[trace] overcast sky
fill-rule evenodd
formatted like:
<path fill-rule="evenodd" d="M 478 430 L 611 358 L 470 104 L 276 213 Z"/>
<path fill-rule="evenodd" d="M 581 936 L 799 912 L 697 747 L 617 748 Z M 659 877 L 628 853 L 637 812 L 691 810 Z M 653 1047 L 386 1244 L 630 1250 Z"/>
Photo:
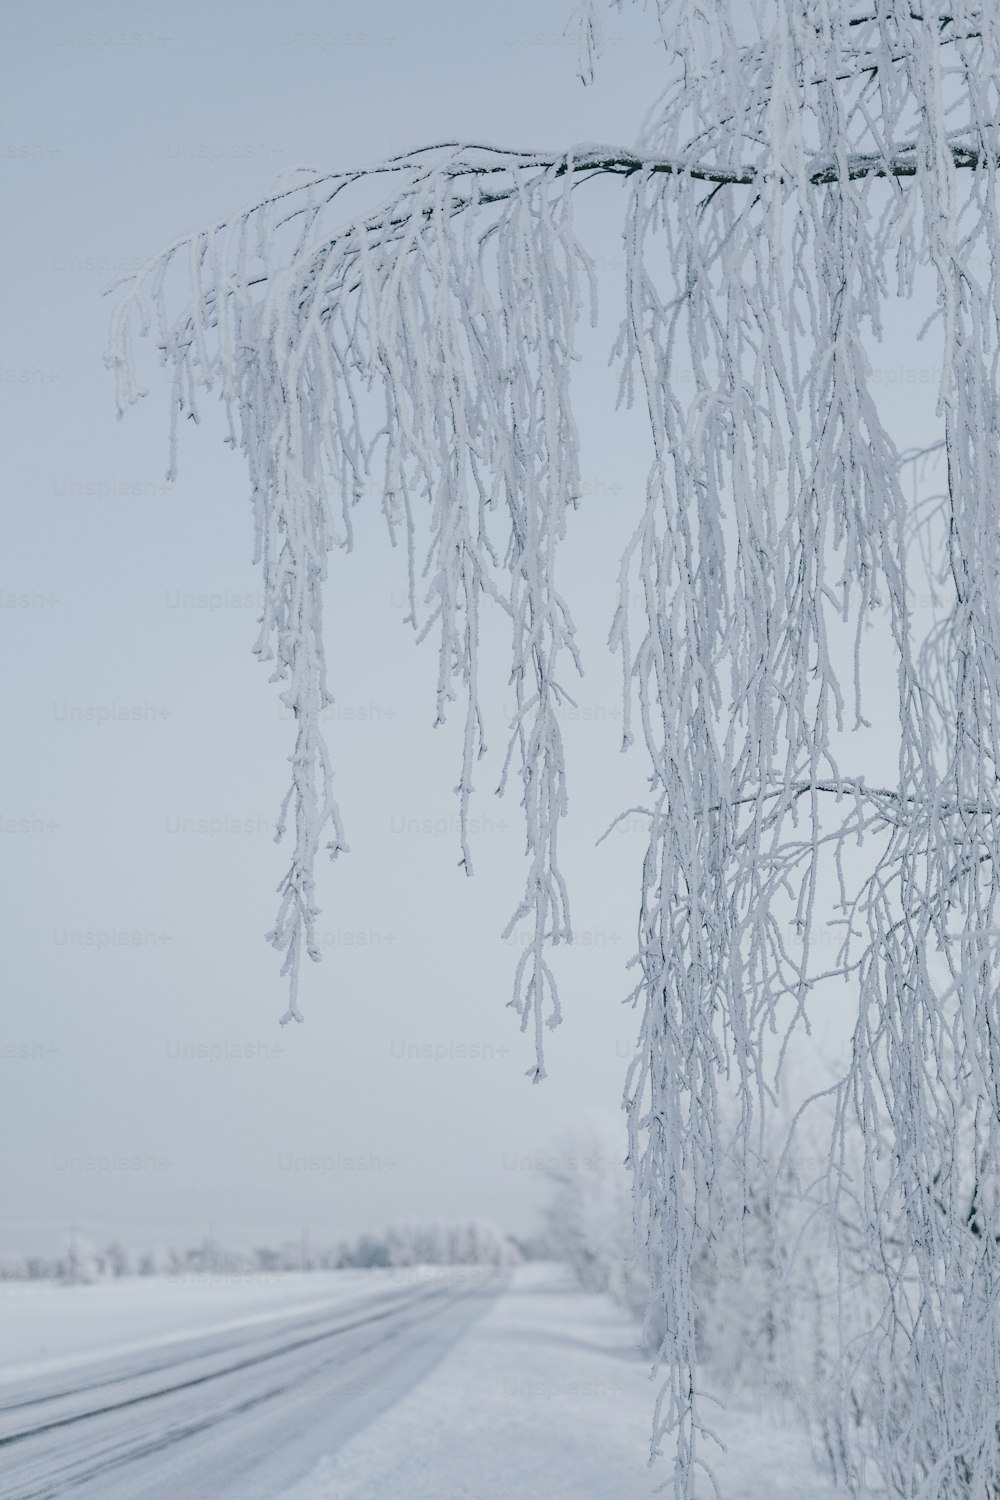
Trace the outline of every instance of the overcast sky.
<path fill-rule="evenodd" d="M 318 1239 L 379 1227 L 405 1215 L 489 1215 L 513 1230 L 534 1223 L 541 1187 L 538 1156 L 583 1114 L 615 1115 L 637 1020 L 623 1002 L 632 950 L 643 844 L 640 819 L 595 849 L 594 841 L 621 808 L 643 798 L 643 751 L 620 757 L 619 668 L 605 648 L 614 602 L 616 565 L 642 501 L 648 451 L 637 415 L 612 413 L 616 377 L 605 368 L 620 306 L 619 183 L 594 189 L 578 208 L 590 252 L 598 257 L 604 317 L 578 381 L 585 501 L 566 546 L 565 591 L 575 609 L 588 673 L 566 723 L 572 817 L 564 841 L 578 944 L 556 956 L 566 1019 L 548 1044 L 549 1079 L 539 1088 L 526 1080 L 531 1044 L 507 1008 L 516 949 L 498 936 L 521 892 L 519 809 L 493 797 L 508 701 L 503 658 L 493 654 L 489 773 L 480 776 L 473 881 L 459 871 L 453 787 L 457 778 L 460 722 L 433 732 L 433 646 L 419 651 L 403 624 L 403 558 L 390 552 L 374 496 L 354 554 L 334 557 L 328 592 L 329 721 L 338 792 L 352 850 L 337 866 L 320 865 L 322 963 L 307 966 L 301 997 L 306 1023 L 281 1030 L 280 958 L 264 942 L 287 857 L 271 840 L 294 733 L 253 654 L 259 585 L 243 460 L 224 446 L 221 412 L 183 434 L 177 483 L 167 486 L 167 391 L 152 369 L 150 398 L 119 424 L 103 362 L 111 300 L 101 290 L 165 242 L 254 200 L 290 164 L 337 168 L 372 161 L 421 143 L 469 138 L 513 147 L 633 140 L 662 70 L 650 20 L 609 14 L 607 48 L 594 88 L 578 84 L 575 47 L 563 38 L 565 6 L 4 4 L 2 169 L 9 227 L 1 250 L 7 301 L 2 363 L 6 503 L 0 567 L 7 703 L 2 836 L 4 985 L 0 1051 L 4 1119 L 0 1247 L 50 1246 L 73 1224 L 138 1246 L 195 1238 L 209 1228 L 233 1244 L 298 1234 L 305 1225 Z M 886 370 L 919 372 L 898 408 L 916 434 L 929 409 L 919 356 L 906 353 L 904 331 L 886 353 Z"/>

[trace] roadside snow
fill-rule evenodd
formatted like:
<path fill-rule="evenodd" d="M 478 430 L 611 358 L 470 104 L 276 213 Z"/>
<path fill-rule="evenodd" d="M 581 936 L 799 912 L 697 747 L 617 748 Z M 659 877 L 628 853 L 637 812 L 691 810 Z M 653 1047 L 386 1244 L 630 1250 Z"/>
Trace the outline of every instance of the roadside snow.
<path fill-rule="evenodd" d="M 518 1269 L 510 1287 L 417 1387 L 276 1500 L 643 1500 L 664 1492 L 671 1475 L 666 1460 L 647 1468 L 649 1426 L 656 1387 L 649 1379 L 649 1361 L 636 1350 L 634 1327 L 607 1298 L 580 1293 L 563 1267 L 533 1265 Z M 799 1435 L 770 1425 L 748 1407 L 730 1406 L 717 1419 L 729 1450 L 712 1458 L 725 1500 L 833 1500 L 841 1493 L 824 1481 Z"/>

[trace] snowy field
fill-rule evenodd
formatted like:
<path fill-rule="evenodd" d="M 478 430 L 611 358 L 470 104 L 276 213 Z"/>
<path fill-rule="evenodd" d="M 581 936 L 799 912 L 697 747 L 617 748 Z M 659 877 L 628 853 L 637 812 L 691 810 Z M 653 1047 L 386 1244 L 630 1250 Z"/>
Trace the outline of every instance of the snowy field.
<path fill-rule="evenodd" d="M 297 1312 L 355 1298 L 390 1273 L 346 1270 L 333 1272 L 190 1275 L 124 1278 L 90 1285 L 66 1286 L 53 1282 L 0 1282 L 0 1385 L 138 1350 L 168 1345 L 190 1335 L 224 1331 L 230 1327 L 278 1317 L 294 1308 Z"/>
<path fill-rule="evenodd" d="M 0 1298 L 0 1440 L 6 1447 L 4 1500 L 68 1495 L 97 1500 L 456 1500 L 646 1500 L 670 1477 L 666 1463 L 650 1471 L 645 1462 L 653 1390 L 646 1360 L 636 1350 L 634 1326 L 607 1298 L 582 1294 L 561 1266 L 532 1264 L 508 1277 L 480 1268 L 355 1271 L 301 1275 L 141 1279 L 84 1287 L 5 1287 Z M 801 1440 L 742 1408 L 729 1408 L 718 1423 L 728 1447 L 715 1469 L 728 1500 L 834 1500 Z"/>

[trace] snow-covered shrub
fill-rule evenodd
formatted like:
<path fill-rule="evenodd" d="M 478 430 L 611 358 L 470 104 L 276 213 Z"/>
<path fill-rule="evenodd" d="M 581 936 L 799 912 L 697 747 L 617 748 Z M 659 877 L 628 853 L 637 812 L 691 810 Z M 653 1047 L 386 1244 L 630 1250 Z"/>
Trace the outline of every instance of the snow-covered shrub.
<path fill-rule="evenodd" d="M 365 1269 L 377 1267 L 386 1267 L 391 1264 L 388 1246 L 384 1240 L 365 1233 L 352 1245 L 344 1244 L 340 1247 L 337 1264 L 339 1268 L 356 1268 Z"/>
<path fill-rule="evenodd" d="M 113 1241 L 105 1247 L 100 1256 L 102 1274 L 116 1278 L 133 1275 L 133 1259 L 130 1252 L 118 1241 Z"/>
<path fill-rule="evenodd" d="M 60 1262 L 59 1277 L 68 1284 L 89 1284 L 98 1280 L 101 1268 L 96 1248 L 90 1240 L 72 1234 Z"/>
<path fill-rule="evenodd" d="M 819 1186 L 826 1169 L 815 1130 L 802 1121 L 788 1143 L 788 1120 L 776 1112 L 756 1150 L 744 1161 L 734 1153 L 723 1157 L 711 1191 L 712 1216 L 698 1227 L 692 1282 L 698 1355 L 707 1388 L 757 1402 L 801 1423 L 837 1477 L 845 1480 L 858 1465 L 851 1459 L 862 1436 L 857 1398 L 844 1402 L 840 1384 L 840 1339 L 856 1347 L 877 1323 L 879 1281 L 862 1255 L 861 1225 L 832 1220 Z M 586 1290 L 607 1293 L 643 1323 L 644 1344 L 653 1354 L 660 1348 L 662 1328 L 640 1247 L 637 1254 L 630 1177 L 624 1163 L 620 1128 L 592 1121 L 569 1133 L 545 1161 L 549 1192 L 546 1208 L 547 1234 L 555 1255 L 567 1261 Z M 836 1235 L 840 1234 L 841 1267 L 839 1280 Z M 845 1193 L 840 1211 L 846 1216 L 850 1197 Z"/>
<path fill-rule="evenodd" d="M 883 1162 L 863 1205 L 872 1217 L 879 1251 L 873 1253 L 865 1237 L 855 1230 L 854 1258 L 867 1266 L 868 1316 L 862 1321 L 852 1306 L 844 1361 L 837 1475 L 858 1497 L 873 1491 L 901 1497 L 919 1494 L 950 1500 L 992 1500 L 1000 1494 L 1000 1407 L 992 1395 L 1000 1370 L 988 1360 L 1000 1314 L 1000 1241 L 989 1225 L 996 1224 L 1000 1199 L 1000 1169 L 984 1143 L 987 1131 L 978 1117 L 986 1106 L 982 1100 L 974 1118 L 963 1126 L 968 1137 L 955 1145 L 945 1132 L 926 1131 L 923 1144 L 930 1192 L 902 1197 L 906 1183 L 892 1157 Z M 922 1294 L 920 1258 L 927 1256 L 942 1270 L 940 1295 L 934 1300 Z M 943 1070 L 938 1079 L 939 1103 L 967 1082 L 962 1073 Z M 909 1235 L 900 1230 L 908 1217 Z"/>
<path fill-rule="evenodd" d="M 407 1221 L 392 1226 L 382 1236 L 362 1235 L 355 1243 L 339 1246 L 336 1264 L 341 1267 L 365 1268 L 378 1267 L 409 1267 L 421 1265 L 486 1265 L 507 1266 L 515 1264 L 522 1258 L 517 1246 L 490 1221 L 481 1218 L 465 1222 L 431 1221 Z"/>
<path fill-rule="evenodd" d="M 585 1290 L 606 1293 L 644 1323 L 644 1339 L 651 1349 L 660 1341 L 655 1321 L 647 1323 L 650 1314 L 649 1277 L 636 1252 L 632 1215 L 631 1178 L 625 1162 L 621 1131 L 604 1122 L 591 1120 L 566 1133 L 542 1162 L 549 1189 L 544 1218 L 553 1254 L 570 1265 Z"/>
<path fill-rule="evenodd" d="M 738 1393 L 803 1421 L 824 1453 L 843 1447 L 837 1378 L 844 1297 L 838 1278 L 836 1227 L 818 1190 L 825 1169 L 799 1130 L 788 1140 L 785 1126 L 774 1116 L 758 1149 L 745 1157 L 724 1156 L 713 1187 L 715 1214 L 700 1234 L 693 1275 L 698 1353 L 713 1386 L 725 1393 Z M 852 1275 L 846 1267 L 853 1332 L 871 1324 L 871 1276 Z"/>
<path fill-rule="evenodd" d="M 438 1221 L 403 1223 L 392 1227 L 386 1236 L 389 1264 L 397 1267 L 420 1265 L 513 1265 L 520 1257 L 511 1241 L 491 1222 L 479 1218 L 465 1223 L 451 1223 Z"/>
<path fill-rule="evenodd" d="M 164 1249 L 160 1247 L 143 1252 L 136 1260 L 137 1273 L 141 1276 L 152 1276 L 165 1274 L 168 1266 L 168 1252 Z"/>

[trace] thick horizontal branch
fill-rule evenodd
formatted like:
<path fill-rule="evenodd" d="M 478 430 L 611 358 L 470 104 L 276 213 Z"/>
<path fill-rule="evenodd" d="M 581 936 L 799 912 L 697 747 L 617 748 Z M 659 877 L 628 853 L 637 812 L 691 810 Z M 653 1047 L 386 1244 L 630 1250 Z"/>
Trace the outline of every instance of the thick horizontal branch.
<path fill-rule="evenodd" d="M 482 178 L 512 170 L 546 172 L 557 178 L 573 173 L 631 176 L 638 174 L 683 176 L 713 184 L 754 186 L 774 175 L 750 164 L 725 167 L 686 158 L 669 158 L 642 154 L 608 145 L 586 144 L 558 153 L 508 151 L 490 146 L 453 142 L 425 147 L 373 167 L 348 174 L 356 178 L 423 167 L 422 158 L 438 153 L 455 153 L 452 159 L 437 164 L 438 174 L 455 179 L 471 176 Z M 844 159 L 844 175 L 851 180 L 872 176 L 909 177 L 918 171 L 917 146 L 908 142 L 890 153 L 848 153 Z M 816 158 L 807 172 L 807 181 L 816 185 L 837 182 L 841 176 L 841 165 L 828 158 Z M 973 169 L 988 162 L 990 154 L 957 144 L 949 147 L 956 168 Z M 994 164 L 1000 165 L 1000 152 L 992 154 Z M 510 196 L 507 189 L 496 197 Z"/>
<path fill-rule="evenodd" d="M 685 160 L 640 156 L 630 152 L 589 150 L 579 154 L 569 153 L 564 164 L 554 160 L 548 164 L 556 177 L 570 171 L 631 176 L 637 174 L 686 176 L 694 180 L 723 185 L 756 186 L 776 175 L 748 165 L 734 168 L 723 168 Z M 901 178 L 915 176 L 918 170 L 917 148 L 913 145 L 906 145 L 887 155 L 875 153 L 852 153 L 845 156 L 843 163 L 825 160 L 814 165 L 807 171 L 806 180 L 813 185 L 831 184 L 843 179 L 852 180 L 875 176 Z M 974 169 L 988 161 L 988 155 L 968 147 L 954 145 L 949 148 L 956 168 Z M 993 165 L 1000 165 L 1000 152 L 992 154 Z"/>
<path fill-rule="evenodd" d="M 427 171 L 422 159 L 438 153 L 454 153 L 453 157 L 430 169 L 447 178 L 475 177 L 481 179 L 513 170 L 548 173 L 557 178 L 577 173 L 631 176 L 639 174 L 684 176 L 713 184 L 754 186 L 774 175 L 750 164 L 725 167 L 686 158 L 670 158 L 642 154 L 608 145 L 584 144 L 559 153 L 511 151 L 479 144 L 451 142 L 422 148 L 374 166 L 346 174 L 352 180 L 399 171 Z M 909 142 L 891 153 L 848 153 L 844 159 L 844 175 L 851 180 L 872 176 L 914 177 L 918 169 L 917 147 Z M 840 164 L 827 158 L 817 158 L 807 172 L 807 181 L 816 185 L 837 182 L 841 176 Z M 973 169 L 988 160 L 988 154 L 960 144 L 949 147 L 956 168 Z M 509 189 L 496 194 L 497 200 L 511 195 Z M 1000 165 L 1000 151 L 992 159 Z"/>

